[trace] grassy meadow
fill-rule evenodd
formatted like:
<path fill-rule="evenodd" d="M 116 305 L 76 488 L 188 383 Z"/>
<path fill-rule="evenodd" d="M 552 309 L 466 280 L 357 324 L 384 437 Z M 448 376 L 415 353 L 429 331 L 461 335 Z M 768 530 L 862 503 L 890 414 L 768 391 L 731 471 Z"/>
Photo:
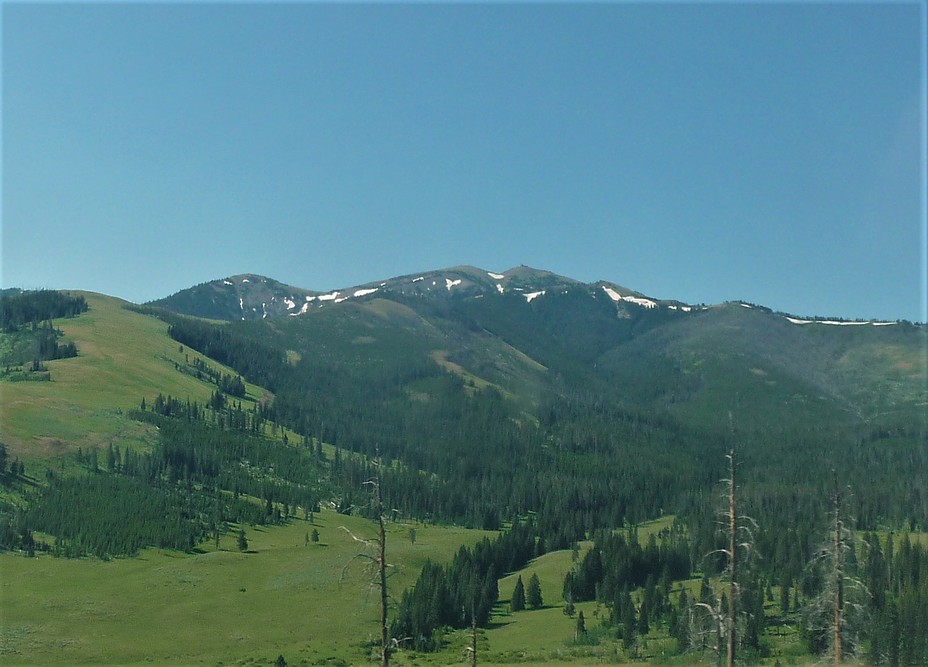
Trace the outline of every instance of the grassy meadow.
<path fill-rule="evenodd" d="M 223 536 L 218 552 L 211 543 L 202 545 L 202 553 L 189 554 L 149 549 L 136 558 L 67 560 L 43 555 L 32 559 L 8 553 L 0 554 L 0 609 L 0 662 L 6 665 L 151 664 L 194 665 L 270 664 L 282 653 L 290 664 L 365 664 L 371 656 L 370 642 L 378 639 L 379 597 L 370 586 L 371 577 L 363 559 L 351 559 L 365 550 L 344 528 L 359 537 L 373 538 L 375 523 L 325 510 L 316 514 L 314 524 L 299 519 L 283 527 L 245 529 L 250 546 L 246 554 L 236 550 L 237 529 Z M 402 589 L 414 583 L 425 560 L 448 562 L 461 544 L 471 545 L 489 533 L 472 530 L 416 525 L 416 542 L 409 541 L 409 525 L 393 524 L 388 531 L 389 561 L 397 565 L 388 585 L 397 597 Z M 319 543 L 306 540 L 313 527 L 320 532 Z"/>
<path fill-rule="evenodd" d="M 78 448 L 107 447 L 111 442 L 122 446 L 148 446 L 155 440 L 151 427 L 128 419 L 123 413 L 138 406 L 143 395 L 150 402 L 158 391 L 181 398 L 205 402 L 215 389 L 214 385 L 177 370 L 175 364 L 183 366 L 197 354 L 182 348 L 167 335 L 167 324 L 157 319 L 127 310 L 123 300 L 96 294 L 80 292 L 87 300 L 90 309 L 77 317 L 54 320 L 53 324 L 65 333 L 64 341 L 75 341 L 79 357 L 44 362 L 51 374 L 51 382 L 0 382 L 0 440 L 7 445 L 11 458 L 18 457 L 26 462 L 43 462 Z M 246 384 L 249 399 L 260 398 L 263 389 Z M 209 360 L 211 366 L 227 374 L 235 374 L 232 370 Z"/>

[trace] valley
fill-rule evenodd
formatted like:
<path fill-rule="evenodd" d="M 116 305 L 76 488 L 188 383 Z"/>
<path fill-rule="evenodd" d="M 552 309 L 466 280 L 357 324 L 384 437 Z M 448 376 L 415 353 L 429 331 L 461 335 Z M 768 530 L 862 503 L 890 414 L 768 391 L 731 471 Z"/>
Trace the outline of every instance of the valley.
<path fill-rule="evenodd" d="M 925 577 L 921 577 L 928 513 L 926 326 L 798 317 L 742 302 L 709 306 L 651 297 L 611 283 L 587 284 L 524 266 L 500 273 L 456 266 L 330 291 L 300 290 L 251 273 L 217 280 L 148 305 L 83 292 L 88 310 L 71 317 L 39 318 L 77 357 L 37 360 L 43 378 L 0 380 L 0 439 L 6 452 L 0 497 L 3 528 L 0 653 L 5 664 L 275 664 L 369 664 L 379 651 L 378 597 L 352 534 L 372 539 L 377 529 L 369 482 L 376 476 L 385 496 L 391 620 L 401 641 L 390 661 L 397 665 L 464 664 L 470 635 L 467 609 L 459 606 L 468 580 L 498 582 L 478 632 L 480 661 L 491 664 L 713 663 L 712 634 L 694 602 L 724 610 L 727 560 L 713 556 L 727 454 L 737 451 L 740 502 L 757 526 L 751 544 L 761 557 L 740 575 L 747 615 L 738 622 L 743 659 L 759 664 L 804 664 L 829 651 L 810 618 L 812 602 L 826 590 L 815 557 L 829 530 L 833 472 L 847 492 L 841 510 L 860 579 L 880 594 L 862 602 L 871 620 L 855 629 L 859 659 L 878 664 L 919 664 L 926 654 Z M 159 506 L 170 521 L 158 531 L 101 503 L 114 490 Z M 510 612 L 514 585 L 538 575 L 545 601 L 540 609 Z M 514 556 L 496 536 L 516 534 L 523 543 Z M 85 508 L 82 518 L 64 519 L 69 504 Z M 174 549 L 157 545 L 170 532 Z M 243 530 L 249 547 L 235 543 Z"/>

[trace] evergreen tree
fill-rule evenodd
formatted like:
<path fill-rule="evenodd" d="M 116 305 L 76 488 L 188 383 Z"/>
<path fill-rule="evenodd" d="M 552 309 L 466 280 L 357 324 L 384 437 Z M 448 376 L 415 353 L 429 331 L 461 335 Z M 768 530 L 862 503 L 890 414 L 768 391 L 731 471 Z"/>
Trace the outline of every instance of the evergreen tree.
<path fill-rule="evenodd" d="M 564 609 L 564 614 L 572 618 L 575 613 L 575 606 L 571 595 L 568 594 L 566 597 L 566 601 Z"/>
<path fill-rule="evenodd" d="M 237 544 L 240 551 L 244 552 L 248 550 L 249 544 L 243 528 L 239 531 Z"/>
<path fill-rule="evenodd" d="M 526 602 L 524 586 L 520 575 L 519 574 L 511 599 L 511 611 L 514 612 L 521 611 L 525 609 Z"/>
<path fill-rule="evenodd" d="M 637 622 L 634 604 L 629 601 L 624 607 L 622 611 L 622 636 L 623 648 L 628 650 L 634 647 L 636 643 L 637 633 Z"/>
<path fill-rule="evenodd" d="M 585 620 L 584 615 L 582 609 L 578 615 L 576 624 L 575 639 L 579 639 L 586 634 L 587 630 L 585 626 Z"/>
<path fill-rule="evenodd" d="M 526 603 L 533 609 L 537 609 L 543 606 L 543 601 L 540 583 L 536 573 L 533 573 L 530 579 L 526 594 Z"/>

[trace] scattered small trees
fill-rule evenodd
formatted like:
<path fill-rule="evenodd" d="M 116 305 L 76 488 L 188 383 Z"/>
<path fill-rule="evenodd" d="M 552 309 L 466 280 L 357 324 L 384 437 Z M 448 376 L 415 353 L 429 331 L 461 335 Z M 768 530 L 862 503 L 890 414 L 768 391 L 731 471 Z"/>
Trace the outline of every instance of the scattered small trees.
<path fill-rule="evenodd" d="M 249 544 L 243 527 L 239 532 L 238 537 L 237 544 L 239 551 L 245 552 L 249 549 Z"/>

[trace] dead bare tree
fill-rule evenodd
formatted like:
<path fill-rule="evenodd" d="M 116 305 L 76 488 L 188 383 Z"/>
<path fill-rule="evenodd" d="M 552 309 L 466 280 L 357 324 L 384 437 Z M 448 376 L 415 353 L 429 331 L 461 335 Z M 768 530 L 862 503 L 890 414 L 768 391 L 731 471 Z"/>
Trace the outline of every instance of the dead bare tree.
<path fill-rule="evenodd" d="M 850 564 L 851 553 L 854 548 L 853 535 L 846 527 L 845 512 L 837 474 L 833 471 L 833 489 L 831 515 L 829 519 L 829 536 L 810 564 L 813 573 L 824 571 L 822 590 L 807 602 L 805 613 L 805 621 L 811 637 L 818 637 L 830 653 L 835 665 L 841 664 L 849 653 L 855 653 L 859 648 L 859 630 L 866 622 L 866 606 L 864 602 L 870 595 L 862 581 L 852 575 Z"/>
<path fill-rule="evenodd" d="M 373 479 L 363 482 L 372 489 L 373 503 L 378 525 L 377 538 L 370 540 L 358 537 L 345 527 L 341 526 L 354 540 L 364 545 L 366 550 L 355 555 L 343 568 L 341 580 L 344 579 L 351 564 L 357 560 L 366 560 L 372 569 L 372 586 L 379 589 L 380 607 L 380 659 L 382 667 L 388 667 L 390 658 L 397 644 L 389 638 L 388 615 L 388 607 L 389 599 L 387 583 L 389 565 L 386 560 L 386 534 L 381 489 L 381 462 L 378 450 L 376 459 L 373 463 L 376 473 Z"/>
<path fill-rule="evenodd" d="M 704 642 L 706 634 L 710 632 L 714 635 L 716 653 L 719 665 L 721 663 L 723 639 L 725 648 L 726 667 L 734 667 L 738 642 L 738 622 L 743 613 L 739 605 L 741 594 L 739 578 L 743 559 L 747 560 L 753 552 L 753 532 L 757 524 L 750 516 L 738 515 L 736 474 L 737 468 L 736 449 L 734 443 L 726 457 L 728 461 L 728 478 L 724 480 L 727 509 L 721 512 L 720 529 L 727 537 L 725 546 L 707 555 L 723 555 L 726 564 L 721 577 L 728 582 L 727 609 L 719 598 L 714 605 L 703 601 L 693 606 L 702 611 L 702 620 L 694 615 L 692 636 Z"/>
<path fill-rule="evenodd" d="M 728 498 L 729 502 L 728 519 L 728 531 L 729 543 L 728 550 L 730 579 L 729 584 L 729 603 L 727 617 L 727 667 L 734 667 L 735 653 L 735 620 L 737 612 L 738 596 L 738 584 L 736 579 L 737 569 L 737 551 L 736 547 L 737 531 L 735 464 L 735 448 L 733 444 L 729 454 L 729 483 Z"/>
<path fill-rule="evenodd" d="M 833 469 L 834 484 L 833 511 L 833 545 L 832 574 L 834 585 L 833 618 L 833 644 L 834 664 L 838 665 L 843 661 L 842 636 L 842 614 L 844 605 L 842 539 L 843 525 L 841 520 L 840 505 L 840 490 L 838 485 L 836 473 Z"/>

